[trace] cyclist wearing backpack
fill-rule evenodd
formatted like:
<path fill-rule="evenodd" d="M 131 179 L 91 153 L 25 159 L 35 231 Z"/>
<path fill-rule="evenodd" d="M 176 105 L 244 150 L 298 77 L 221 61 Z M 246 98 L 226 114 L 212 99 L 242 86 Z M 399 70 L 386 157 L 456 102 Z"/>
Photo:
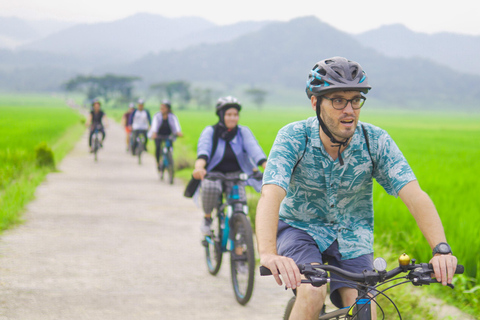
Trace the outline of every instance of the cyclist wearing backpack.
<path fill-rule="evenodd" d="M 158 167 L 160 171 L 160 160 L 162 144 L 164 140 L 157 137 L 163 137 L 170 136 L 179 137 L 183 136 L 178 118 L 172 113 L 171 108 L 171 103 L 167 100 L 163 100 L 160 107 L 160 112 L 156 113 L 153 118 L 151 128 L 149 134 L 150 137 L 155 140 L 156 151 L 155 154 Z"/>
<path fill-rule="evenodd" d="M 135 150 L 137 142 L 137 138 L 140 134 L 145 136 L 145 143 L 144 147 L 146 151 L 147 141 L 148 143 L 147 133 L 150 127 L 151 121 L 151 117 L 149 111 L 144 108 L 144 103 L 145 103 L 143 99 L 138 99 L 138 108 L 133 111 L 130 117 L 129 121 L 129 125 L 132 130 L 132 146 L 131 151 L 134 156 L 135 154 Z"/>
<path fill-rule="evenodd" d="M 92 138 L 96 128 L 102 134 L 102 138 L 101 143 L 102 145 L 105 138 L 105 130 L 104 126 L 103 121 L 105 114 L 101 108 L 101 103 L 99 99 L 94 99 L 92 102 L 92 109 L 86 122 L 86 126 L 90 129 L 89 136 L 89 142 L 90 152 L 93 152 L 92 147 Z M 105 124 L 108 124 L 108 121 L 105 117 Z"/>
<path fill-rule="evenodd" d="M 317 288 L 310 285 L 300 286 L 301 276 L 296 264 L 311 263 L 328 263 L 352 272 L 361 272 L 366 269 L 373 270 L 373 200 L 372 195 L 373 177 L 390 194 L 401 198 L 413 216 L 433 251 L 432 261 L 436 278 L 444 285 L 451 283 L 457 261 L 447 243 L 440 218 L 430 198 L 420 187 L 408 163 L 387 132 L 370 124 L 359 122 L 360 109 L 366 100 L 364 96 L 371 88 L 366 74 L 358 63 L 338 56 L 318 62 L 310 72 L 305 91 L 317 116 L 287 125 L 279 131 L 271 151 L 265 172 L 261 197 L 257 206 L 256 231 L 261 263 L 272 271 L 278 283 L 282 283 L 279 277 L 279 272 L 286 286 L 297 290 L 297 297 L 290 319 L 318 319 L 327 292 L 325 286 Z M 330 298 L 337 307 L 351 306 L 355 301 L 357 291 L 338 282 L 330 282 Z"/>
<path fill-rule="evenodd" d="M 223 173 L 228 177 L 238 175 L 239 172 L 250 174 L 258 170 L 258 166 L 265 168 L 266 156 L 249 128 L 245 126 L 238 125 L 239 117 L 239 113 L 241 106 L 239 102 L 236 98 L 229 96 L 220 98 L 216 105 L 216 113 L 219 118 L 218 123 L 213 126 L 209 126 L 204 129 L 198 141 L 197 154 L 197 158 L 193 175 L 194 179 L 202 180 L 201 184 L 202 190 L 202 203 L 205 216 L 200 230 L 207 235 L 210 231 L 210 226 L 212 221 L 211 214 L 214 208 L 218 205 L 218 201 L 222 192 L 229 193 L 233 183 L 227 182 L 222 183 L 220 180 L 215 180 L 204 179 L 205 175 L 209 172 L 215 171 Z M 260 181 L 254 179 L 250 179 L 239 184 L 239 192 L 240 200 L 246 201 L 245 184 L 251 185 L 259 192 L 261 185 Z"/>

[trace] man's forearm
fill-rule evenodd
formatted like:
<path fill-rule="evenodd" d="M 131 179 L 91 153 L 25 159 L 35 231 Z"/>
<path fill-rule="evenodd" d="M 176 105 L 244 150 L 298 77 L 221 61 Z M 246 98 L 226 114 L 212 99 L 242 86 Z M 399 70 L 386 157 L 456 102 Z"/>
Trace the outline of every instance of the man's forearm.
<path fill-rule="evenodd" d="M 285 195 L 285 191 L 281 188 L 275 185 L 265 185 L 262 189 L 262 194 L 258 203 L 256 218 L 256 234 L 259 253 L 261 257 L 264 254 L 276 254 L 276 239 L 278 224 L 279 212 L 280 204 Z"/>
<path fill-rule="evenodd" d="M 440 242 L 446 242 L 446 239 L 442 223 L 437 211 L 430 197 L 421 189 L 416 181 L 412 181 L 401 190 L 399 194 L 402 199 L 415 219 L 418 226 L 432 249 Z"/>

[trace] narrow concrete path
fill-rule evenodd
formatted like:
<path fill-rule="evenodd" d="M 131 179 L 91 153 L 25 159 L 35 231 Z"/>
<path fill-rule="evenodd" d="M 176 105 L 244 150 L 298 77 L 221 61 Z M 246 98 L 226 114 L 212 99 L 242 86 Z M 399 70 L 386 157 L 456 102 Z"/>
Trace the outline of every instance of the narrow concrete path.
<path fill-rule="evenodd" d="M 199 228 L 202 214 L 192 201 L 183 197 L 183 185 L 177 180 L 172 187 L 158 179 L 152 156 L 146 154 L 142 165 L 138 165 L 135 158 L 125 152 L 124 133 L 120 126 L 110 123 L 104 148 L 99 155 L 99 161 L 95 163 L 92 155 L 87 152 L 87 133 L 59 166 L 59 172 L 50 174 L 36 192 L 36 200 L 29 204 L 24 217 L 25 223 L 2 234 L 0 241 L 0 319 L 36 320 L 123 319 L 281 319 L 285 305 L 292 294 L 276 285 L 272 278 L 262 278 L 257 274 L 253 297 L 247 306 L 241 306 L 235 301 L 230 280 L 228 259 L 226 259 L 219 275 L 215 277 L 207 273 Z"/>

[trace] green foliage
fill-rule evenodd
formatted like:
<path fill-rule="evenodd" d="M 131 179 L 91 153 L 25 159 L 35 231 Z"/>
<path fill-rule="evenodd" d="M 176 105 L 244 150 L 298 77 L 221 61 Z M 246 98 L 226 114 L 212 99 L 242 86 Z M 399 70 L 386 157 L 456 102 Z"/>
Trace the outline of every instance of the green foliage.
<path fill-rule="evenodd" d="M 55 168 L 55 164 L 54 155 L 52 149 L 48 146 L 46 142 L 41 142 L 35 149 L 35 151 L 36 165 L 40 167 L 46 167 Z"/>
<path fill-rule="evenodd" d="M 186 104 L 191 100 L 190 83 L 183 81 L 173 81 L 169 82 L 162 82 L 153 84 L 150 86 L 150 90 L 155 91 L 158 95 L 162 101 L 162 97 L 166 97 L 168 100 L 172 101 L 176 99 L 180 105 L 180 109 L 184 108 Z"/>
<path fill-rule="evenodd" d="M 63 88 L 68 92 L 79 91 L 86 94 L 87 99 L 91 100 L 97 97 L 102 97 L 105 101 L 107 103 L 115 97 L 121 100 L 129 101 L 133 99 L 133 83 L 141 79 L 139 77 L 127 76 L 122 76 L 110 74 L 107 74 L 103 76 L 89 76 L 79 75 L 69 80 L 63 84 Z"/>
<path fill-rule="evenodd" d="M 257 88 L 250 88 L 246 90 L 245 89 L 245 94 L 246 94 L 251 97 L 255 105 L 260 109 L 263 105 L 265 101 L 267 93 L 267 91 Z"/>
<path fill-rule="evenodd" d="M 9 96 L 1 95 L 0 100 L 0 145 L 0 230 L 4 230 L 10 225 L 19 221 L 19 214 L 23 208 L 32 198 L 36 187 L 66 152 L 69 146 L 78 138 L 84 127 L 80 123 L 81 116 L 71 109 L 67 108 L 62 100 L 49 97 L 29 96 Z M 70 128 L 75 127 L 82 129 L 74 135 L 67 135 L 68 139 L 64 140 L 63 136 L 68 133 Z"/>

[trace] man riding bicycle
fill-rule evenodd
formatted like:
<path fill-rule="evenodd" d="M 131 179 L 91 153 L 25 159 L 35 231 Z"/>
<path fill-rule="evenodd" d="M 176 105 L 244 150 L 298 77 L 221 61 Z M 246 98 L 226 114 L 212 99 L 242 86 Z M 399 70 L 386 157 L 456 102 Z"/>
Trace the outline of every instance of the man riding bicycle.
<path fill-rule="evenodd" d="M 129 124 L 132 130 L 132 154 L 135 155 L 135 151 L 137 143 L 137 138 L 139 135 L 143 135 L 145 139 L 144 140 L 144 150 L 147 150 L 146 145 L 148 140 L 147 133 L 150 127 L 151 121 L 151 117 L 149 111 L 144 108 L 144 103 L 145 103 L 143 99 L 139 99 L 137 109 L 133 111 L 131 115 L 129 120 Z"/>
<path fill-rule="evenodd" d="M 151 138 L 155 140 L 155 144 L 156 148 L 155 154 L 157 163 L 157 168 L 161 170 L 160 166 L 161 162 L 160 161 L 162 144 L 165 139 L 163 138 L 170 136 L 179 137 L 183 136 L 178 118 L 172 113 L 171 108 L 171 103 L 167 100 L 163 100 L 160 107 L 160 112 L 156 113 L 153 118 L 151 128 L 149 134 Z"/>
<path fill-rule="evenodd" d="M 236 98 L 229 96 L 218 99 L 216 106 L 216 113 L 219 118 L 217 125 L 205 127 L 199 139 L 197 150 L 197 158 L 192 176 L 196 179 L 201 180 L 203 209 L 205 214 L 201 229 L 204 234 L 209 234 L 212 220 L 211 213 L 218 205 L 219 198 L 223 191 L 228 194 L 233 186 L 231 181 L 224 182 L 217 180 L 203 179 L 208 172 L 220 172 L 231 178 L 241 172 L 251 174 L 258 170 L 257 165 L 265 168 L 266 156 L 252 133 L 248 127 L 238 125 L 241 106 Z M 239 185 L 239 201 L 246 201 L 245 182 L 241 181 Z M 253 186 L 259 191 L 260 189 L 259 181 L 250 178 L 246 183 Z"/>
<path fill-rule="evenodd" d="M 297 290 L 297 297 L 290 319 L 317 319 L 326 297 L 326 287 L 301 286 L 301 276 L 296 264 L 313 263 L 327 263 L 352 272 L 361 272 L 366 269 L 373 270 L 373 200 L 372 195 L 373 177 L 390 194 L 401 198 L 413 216 L 433 251 L 432 263 L 438 280 L 444 285 L 451 283 L 457 262 L 448 246 L 441 221 L 431 200 L 420 187 L 408 163 L 387 132 L 370 124 L 359 122 L 360 110 L 366 99 L 363 95 L 371 89 L 367 76 L 359 64 L 341 57 L 336 57 L 319 61 L 310 72 L 305 91 L 317 116 L 287 125 L 279 131 L 271 151 L 265 172 L 261 197 L 257 208 L 256 231 L 261 264 L 270 269 L 274 275 L 277 283 L 282 284 L 279 273 L 287 287 Z M 337 307 L 351 306 L 355 301 L 357 291 L 337 281 L 331 283 L 330 298 Z"/>
<path fill-rule="evenodd" d="M 99 99 L 94 99 L 92 102 L 92 109 L 86 122 L 86 126 L 90 129 L 89 136 L 89 142 L 90 152 L 93 152 L 92 144 L 92 140 L 95 130 L 98 130 L 102 134 L 102 138 L 101 143 L 102 145 L 105 138 L 105 130 L 104 126 L 103 121 L 105 114 L 101 108 L 101 103 Z M 105 117 L 105 124 L 108 124 L 108 121 Z"/>

